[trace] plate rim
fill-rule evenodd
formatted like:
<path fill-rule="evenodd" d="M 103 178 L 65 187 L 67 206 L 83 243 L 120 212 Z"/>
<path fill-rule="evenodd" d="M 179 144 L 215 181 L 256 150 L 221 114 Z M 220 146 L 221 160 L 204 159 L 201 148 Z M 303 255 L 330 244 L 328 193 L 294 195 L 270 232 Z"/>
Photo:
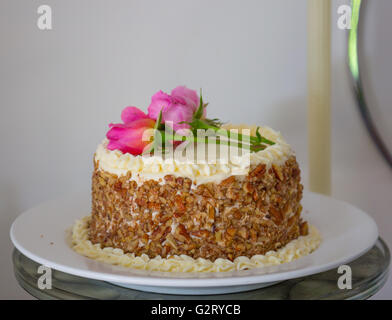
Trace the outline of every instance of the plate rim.
<path fill-rule="evenodd" d="M 234 286 L 286 280 L 302 277 L 330 270 L 340 265 L 351 262 L 362 255 L 373 247 L 379 236 L 378 227 L 373 218 L 363 210 L 354 206 L 348 202 L 305 190 L 307 191 L 303 191 L 311 196 L 322 197 L 329 201 L 332 200 L 353 208 L 369 219 L 375 229 L 375 235 L 373 240 L 365 247 L 348 256 L 324 264 L 320 266 L 311 265 L 304 268 L 286 271 L 271 273 L 247 275 L 237 275 L 230 277 L 215 277 L 203 278 L 161 277 L 153 275 L 123 275 L 91 270 L 85 270 L 57 263 L 46 259 L 31 252 L 23 247 L 15 236 L 15 227 L 20 220 L 26 215 L 31 214 L 31 212 L 54 201 L 58 201 L 64 197 L 44 202 L 25 211 L 16 218 L 12 224 L 10 230 L 10 237 L 13 244 L 20 252 L 32 260 L 55 270 L 86 278 L 104 281 L 147 286 L 158 287 L 215 287 Z M 106 264 L 103 262 L 99 262 L 95 260 L 80 256 L 82 258 L 92 260 L 98 263 Z M 246 272 L 251 270 L 242 270 Z M 241 272 L 241 270 L 235 272 Z"/>

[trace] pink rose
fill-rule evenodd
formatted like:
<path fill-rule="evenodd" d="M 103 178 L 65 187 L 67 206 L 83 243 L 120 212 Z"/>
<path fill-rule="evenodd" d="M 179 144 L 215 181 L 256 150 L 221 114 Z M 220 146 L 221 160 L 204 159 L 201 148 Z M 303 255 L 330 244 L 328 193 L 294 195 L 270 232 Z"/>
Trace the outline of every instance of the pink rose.
<path fill-rule="evenodd" d="M 125 153 L 130 153 L 134 155 L 139 155 L 143 153 L 145 148 L 152 142 L 144 136 L 148 132 L 145 130 L 150 130 L 153 129 L 155 125 L 155 121 L 151 119 L 145 118 L 132 118 L 130 113 L 126 113 L 126 116 L 122 117 L 124 122 L 124 120 L 135 119 L 134 121 L 123 124 L 109 124 L 110 129 L 106 135 L 109 140 L 107 147 L 110 150 L 119 150 Z"/>
<path fill-rule="evenodd" d="M 154 129 L 157 119 L 162 109 L 162 121 L 172 127 L 179 134 L 181 129 L 187 129 L 191 127 L 187 124 L 181 122 L 191 122 L 194 114 L 199 105 L 199 97 L 196 91 L 189 89 L 184 86 L 179 86 L 172 90 L 171 95 L 165 93 L 160 91 L 153 95 L 150 106 L 148 108 L 148 115 L 136 107 L 132 106 L 127 107 L 122 111 L 121 116 L 123 123 L 109 125 L 110 129 L 107 133 L 107 137 L 109 141 L 107 148 L 110 150 L 119 150 L 125 153 L 130 153 L 134 155 L 139 155 L 143 153 L 145 149 L 152 141 L 152 136 L 145 137 L 146 130 Z"/>
<path fill-rule="evenodd" d="M 152 96 L 151 103 L 148 108 L 148 116 L 153 119 L 157 119 L 161 110 L 162 110 L 162 121 L 172 126 L 175 131 L 191 127 L 182 121 L 188 122 L 192 121 L 193 114 L 197 110 L 199 102 L 199 97 L 196 91 L 189 89 L 184 86 L 179 86 L 172 90 L 171 95 L 166 94 L 162 90 Z"/>

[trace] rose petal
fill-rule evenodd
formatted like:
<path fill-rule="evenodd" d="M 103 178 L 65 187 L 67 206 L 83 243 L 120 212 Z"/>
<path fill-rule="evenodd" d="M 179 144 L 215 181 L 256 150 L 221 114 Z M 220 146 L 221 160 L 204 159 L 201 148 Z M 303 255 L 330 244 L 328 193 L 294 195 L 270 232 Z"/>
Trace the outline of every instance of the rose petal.
<path fill-rule="evenodd" d="M 116 140 L 109 140 L 108 144 L 107 145 L 107 149 L 112 150 L 118 150 L 123 151 L 122 148 L 124 147 L 123 144 L 122 144 Z"/>
<path fill-rule="evenodd" d="M 185 99 L 185 103 L 184 102 L 181 104 L 185 104 L 189 106 L 193 108 L 194 112 L 196 110 L 199 104 L 199 97 L 196 91 L 188 88 L 185 86 L 178 86 L 172 90 L 171 95 L 175 98 L 181 97 L 181 98 Z"/>
<path fill-rule="evenodd" d="M 175 130 L 183 129 L 185 128 L 189 128 L 190 126 L 188 124 L 184 123 L 179 123 L 184 121 L 188 122 L 192 121 L 193 114 L 193 110 L 187 106 L 186 105 L 176 104 L 172 104 L 167 108 L 163 114 L 163 120 L 167 123 Z"/>
<path fill-rule="evenodd" d="M 121 114 L 121 118 L 124 123 L 129 123 L 139 119 L 145 119 L 149 117 L 142 111 L 138 108 L 133 106 L 129 106 L 129 107 L 124 108 Z"/>
<path fill-rule="evenodd" d="M 150 106 L 149 104 L 148 111 L 148 116 L 152 119 L 156 120 L 158 117 L 161 110 L 163 111 L 169 106 L 172 101 L 172 97 L 162 91 L 159 91 L 152 96 Z"/>
<path fill-rule="evenodd" d="M 140 155 L 144 150 L 144 148 L 151 142 L 147 140 L 143 140 L 143 136 L 147 130 L 154 129 L 155 121 L 148 119 L 139 119 L 127 124 L 111 124 L 111 129 L 107 133 L 107 137 L 109 141 L 107 148 L 110 150 L 114 150 L 116 149 L 121 151 L 124 153 L 130 153 L 134 155 Z"/>
<path fill-rule="evenodd" d="M 110 129 L 107 133 L 107 138 L 111 140 L 119 140 L 124 133 L 125 129 L 126 130 L 124 125 L 122 124 L 110 124 Z"/>

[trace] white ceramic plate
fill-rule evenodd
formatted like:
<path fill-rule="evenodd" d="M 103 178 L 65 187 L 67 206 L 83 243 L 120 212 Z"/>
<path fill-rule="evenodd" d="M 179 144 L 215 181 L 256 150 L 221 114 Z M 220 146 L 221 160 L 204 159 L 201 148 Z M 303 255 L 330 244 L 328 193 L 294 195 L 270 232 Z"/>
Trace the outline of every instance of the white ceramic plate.
<path fill-rule="evenodd" d="M 369 215 L 350 204 L 317 194 L 305 192 L 303 200 L 303 217 L 320 230 L 323 239 L 319 248 L 311 254 L 289 263 L 275 266 L 239 271 L 234 271 L 218 273 L 179 273 L 161 272 L 129 269 L 100 262 L 81 256 L 72 250 L 69 245 L 69 236 L 66 231 L 70 229 L 76 219 L 80 219 L 90 213 L 90 194 L 79 194 L 48 202 L 27 211 L 20 215 L 14 222 L 10 230 L 11 239 L 16 248 L 29 258 L 39 263 L 60 271 L 83 277 L 107 281 L 128 287 L 146 291 L 183 294 L 212 294 L 244 291 L 259 288 L 281 281 L 326 271 L 357 258 L 373 246 L 377 239 L 378 233 L 377 227 L 374 221 Z"/>

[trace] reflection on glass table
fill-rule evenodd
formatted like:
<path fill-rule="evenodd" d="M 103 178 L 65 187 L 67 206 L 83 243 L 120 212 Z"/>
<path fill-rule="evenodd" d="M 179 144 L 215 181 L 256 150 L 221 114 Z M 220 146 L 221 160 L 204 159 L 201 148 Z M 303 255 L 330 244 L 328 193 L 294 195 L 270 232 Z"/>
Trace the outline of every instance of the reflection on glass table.
<path fill-rule="evenodd" d="M 39 299 L 129 299 L 133 300 L 142 299 L 156 300 L 185 299 L 199 299 L 203 300 L 220 299 L 248 299 L 252 300 L 267 299 L 366 299 L 377 293 L 387 280 L 390 260 L 390 252 L 384 241 L 380 237 L 375 246 L 362 256 L 348 264 L 352 271 L 352 289 L 339 289 L 338 280 L 342 275 L 335 269 L 310 276 L 285 281 L 272 286 L 247 292 L 219 295 L 198 296 L 180 295 L 157 294 L 123 288 L 106 282 L 78 277 L 58 271 L 52 269 L 52 289 L 38 289 L 38 279 L 43 275 L 37 271 L 40 265 L 25 256 L 15 249 L 13 253 L 14 272 L 19 284 L 31 295 Z"/>

